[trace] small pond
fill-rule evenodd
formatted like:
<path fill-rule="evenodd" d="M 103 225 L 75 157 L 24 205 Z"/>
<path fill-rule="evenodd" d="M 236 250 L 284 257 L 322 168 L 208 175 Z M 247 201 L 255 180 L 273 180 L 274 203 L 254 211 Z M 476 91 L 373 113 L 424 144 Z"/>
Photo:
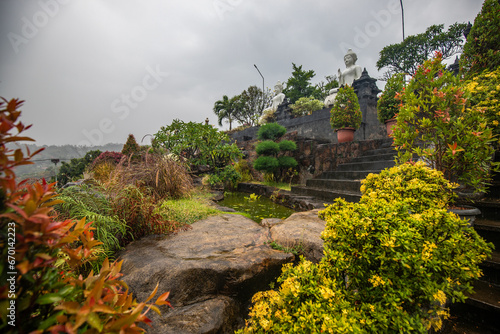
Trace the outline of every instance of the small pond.
<path fill-rule="evenodd" d="M 285 219 L 295 212 L 294 210 L 275 203 L 265 196 L 255 196 L 255 194 L 236 192 L 225 192 L 223 200 L 217 203 L 220 205 L 234 209 L 239 212 L 245 213 L 246 216 L 259 223 L 263 218 L 276 218 Z"/>

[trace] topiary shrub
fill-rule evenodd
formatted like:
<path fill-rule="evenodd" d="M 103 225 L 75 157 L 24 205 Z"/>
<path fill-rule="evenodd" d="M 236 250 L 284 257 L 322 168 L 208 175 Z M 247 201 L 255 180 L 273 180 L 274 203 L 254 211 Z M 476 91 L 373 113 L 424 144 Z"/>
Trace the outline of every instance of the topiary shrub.
<path fill-rule="evenodd" d="M 293 157 L 285 156 L 280 156 L 279 158 L 278 156 L 278 161 L 280 168 L 287 169 L 293 168 L 297 167 L 298 163 L 297 162 Z"/>
<path fill-rule="evenodd" d="M 259 129 L 257 135 L 258 139 L 263 140 L 273 140 L 273 141 L 283 136 L 286 132 L 286 128 L 282 126 L 277 123 L 267 123 L 269 124 L 262 125 Z"/>
<path fill-rule="evenodd" d="M 288 140 L 283 140 L 278 143 L 279 145 L 279 150 L 284 152 L 287 151 L 295 151 L 297 148 L 296 142 Z"/>
<path fill-rule="evenodd" d="M 258 137 L 262 140 L 266 140 L 257 144 L 256 151 L 259 156 L 254 163 L 254 169 L 267 173 L 266 177 L 274 181 L 282 181 L 286 178 L 292 178 L 295 173 L 291 173 L 290 169 L 294 168 L 298 165 L 296 161 L 293 157 L 285 157 L 284 153 L 288 151 L 292 151 L 296 149 L 296 144 L 292 141 L 284 140 L 279 143 L 272 140 L 277 140 L 286 133 L 286 128 L 276 123 L 271 123 L 260 127 Z"/>
<path fill-rule="evenodd" d="M 432 170 L 419 163 L 392 168 L 379 178 L 373 176 L 364 183 L 363 195 L 360 203 L 349 203 L 340 198 L 319 214 L 327 223 L 321 237 L 324 241 L 324 258 L 317 264 L 302 260 L 297 266 L 285 265 L 277 283 L 281 283 L 277 289 L 258 293 L 254 296 L 249 320 L 239 333 L 320 333 L 427 333 L 432 328 L 437 330 L 448 315 L 445 305 L 446 301 L 463 301 L 472 290 L 471 282 L 482 275 L 478 265 L 491 253 L 491 244 L 487 244 L 467 223 L 445 209 L 441 196 L 449 196 L 450 186 L 441 173 Z M 425 195 L 435 200 L 417 203 Z M 398 186 L 393 194 L 391 186 Z"/>
<path fill-rule="evenodd" d="M 260 156 L 255 160 L 254 164 L 254 168 L 257 170 L 262 171 L 269 173 L 273 173 L 278 167 L 279 169 L 279 163 L 277 158 L 269 156 Z"/>
<path fill-rule="evenodd" d="M 383 92 L 378 99 L 377 104 L 377 115 L 379 122 L 383 123 L 388 120 L 395 118 L 399 110 L 400 101 L 396 99 L 396 95 L 401 92 L 404 88 L 405 80 L 405 75 L 401 73 L 399 74 L 395 74 L 389 78 L 386 84 Z"/>
<path fill-rule="evenodd" d="M 279 154 L 280 148 L 279 144 L 273 141 L 269 140 L 261 142 L 257 145 L 256 150 L 257 154 L 262 155 L 266 155 L 270 156 Z"/>
<path fill-rule="evenodd" d="M 362 119 L 362 113 L 361 113 L 357 95 L 352 87 L 347 85 L 341 88 L 340 88 L 335 98 L 334 104 L 331 110 L 331 116 L 330 121 L 332 129 L 337 129 L 349 127 L 356 129 L 360 127 Z"/>

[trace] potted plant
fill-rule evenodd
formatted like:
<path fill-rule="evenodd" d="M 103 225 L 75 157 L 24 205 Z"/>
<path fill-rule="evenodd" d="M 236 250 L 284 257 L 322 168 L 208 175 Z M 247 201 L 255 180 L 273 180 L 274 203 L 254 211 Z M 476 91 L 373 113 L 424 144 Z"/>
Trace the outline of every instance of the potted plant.
<path fill-rule="evenodd" d="M 330 122 L 332 127 L 337 133 L 338 143 L 353 141 L 354 136 L 354 131 L 358 129 L 361 125 L 362 115 L 357 96 L 351 86 L 347 85 L 341 88 L 340 88 L 336 96 L 331 112 Z"/>
<path fill-rule="evenodd" d="M 417 159 L 425 161 L 432 168 L 441 171 L 446 179 L 459 185 L 456 190 L 459 195 L 464 194 L 479 195 L 484 193 L 491 177 L 490 171 L 492 167 L 496 168 L 497 163 L 492 162 L 493 149 L 491 144 L 494 140 L 491 129 L 487 125 L 484 113 L 481 109 L 469 108 L 467 95 L 458 78 L 451 73 L 445 70 L 445 66 L 441 63 L 442 57 L 440 53 L 436 53 L 435 57 L 427 61 L 417 69 L 416 73 L 406 87 L 398 97 L 402 103 L 397 118 L 397 125 L 393 132 L 394 143 L 398 152 L 397 160 L 399 164 Z"/>
<path fill-rule="evenodd" d="M 393 131 L 393 126 L 397 123 L 396 117 L 399 110 L 400 101 L 396 98 L 396 94 L 400 93 L 404 89 L 405 79 L 405 75 L 401 73 L 397 74 L 394 74 L 387 82 L 384 90 L 377 102 L 377 113 L 378 119 L 381 123 L 385 123 L 388 136 L 391 136 Z"/>

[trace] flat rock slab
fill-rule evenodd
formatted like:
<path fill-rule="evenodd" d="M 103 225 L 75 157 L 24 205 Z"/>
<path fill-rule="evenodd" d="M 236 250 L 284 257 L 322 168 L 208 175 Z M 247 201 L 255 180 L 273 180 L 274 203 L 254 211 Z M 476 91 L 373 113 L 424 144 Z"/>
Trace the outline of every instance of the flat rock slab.
<path fill-rule="evenodd" d="M 318 216 L 319 209 L 309 211 L 294 213 L 290 217 L 275 225 L 270 229 L 271 239 L 281 246 L 292 248 L 293 247 L 302 247 L 305 258 L 313 262 L 319 262 L 323 255 L 323 241 L 321 238 L 321 233 L 325 227 L 325 221 L 321 220 Z"/>
<path fill-rule="evenodd" d="M 176 308 L 161 318 L 157 316 L 153 317 L 154 331 L 147 331 L 153 333 L 165 333 L 186 334 L 197 333 L 201 334 L 218 333 L 234 333 L 234 324 L 239 312 L 239 305 L 231 298 L 223 296 L 219 296 L 202 302 L 178 308 Z"/>
<path fill-rule="evenodd" d="M 168 327 L 168 320 L 172 312 L 187 306 L 200 310 L 205 310 L 202 306 L 195 304 L 219 301 L 218 305 L 223 305 L 221 314 L 231 314 L 234 304 L 246 302 L 255 292 L 269 288 L 268 284 L 280 275 L 282 264 L 293 261 L 294 256 L 272 249 L 269 245 L 269 230 L 242 215 L 224 214 L 205 219 L 192 224 L 192 229 L 165 237 L 147 237 L 129 244 L 119 256 L 124 260 L 122 268 L 123 278 L 138 300 L 145 300 L 159 282 L 159 292 L 171 291 L 169 299 L 175 310 L 163 306 L 160 322 L 154 321 L 154 333 L 182 333 L 180 328 L 173 332 L 159 329 Z M 222 333 L 226 330 L 212 328 L 207 331 L 195 331 L 191 333 Z M 229 304 L 226 300 L 221 304 L 218 296 L 229 296 L 234 301 Z M 186 318 L 192 318 L 194 322 L 184 327 L 194 326 L 197 318 L 191 314 Z"/>

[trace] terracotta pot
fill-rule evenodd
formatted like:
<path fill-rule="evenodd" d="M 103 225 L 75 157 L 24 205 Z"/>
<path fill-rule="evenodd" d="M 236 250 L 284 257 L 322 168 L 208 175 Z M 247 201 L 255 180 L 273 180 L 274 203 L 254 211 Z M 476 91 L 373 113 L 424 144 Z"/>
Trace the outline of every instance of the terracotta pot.
<path fill-rule="evenodd" d="M 472 206 L 462 205 L 457 206 L 459 207 L 447 209 L 449 211 L 456 214 L 463 220 L 465 220 L 469 222 L 469 226 L 473 227 L 476 216 L 480 216 L 481 212 L 478 208 Z"/>
<path fill-rule="evenodd" d="M 336 130 L 337 134 L 337 138 L 339 143 L 350 142 L 354 140 L 354 136 L 355 128 L 349 127 L 345 127 L 347 128 L 341 128 Z"/>
<path fill-rule="evenodd" d="M 386 129 L 388 137 L 389 136 L 391 136 L 393 132 L 393 128 L 394 128 L 397 122 L 397 120 L 393 118 L 394 119 L 392 119 L 385 121 Z"/>

